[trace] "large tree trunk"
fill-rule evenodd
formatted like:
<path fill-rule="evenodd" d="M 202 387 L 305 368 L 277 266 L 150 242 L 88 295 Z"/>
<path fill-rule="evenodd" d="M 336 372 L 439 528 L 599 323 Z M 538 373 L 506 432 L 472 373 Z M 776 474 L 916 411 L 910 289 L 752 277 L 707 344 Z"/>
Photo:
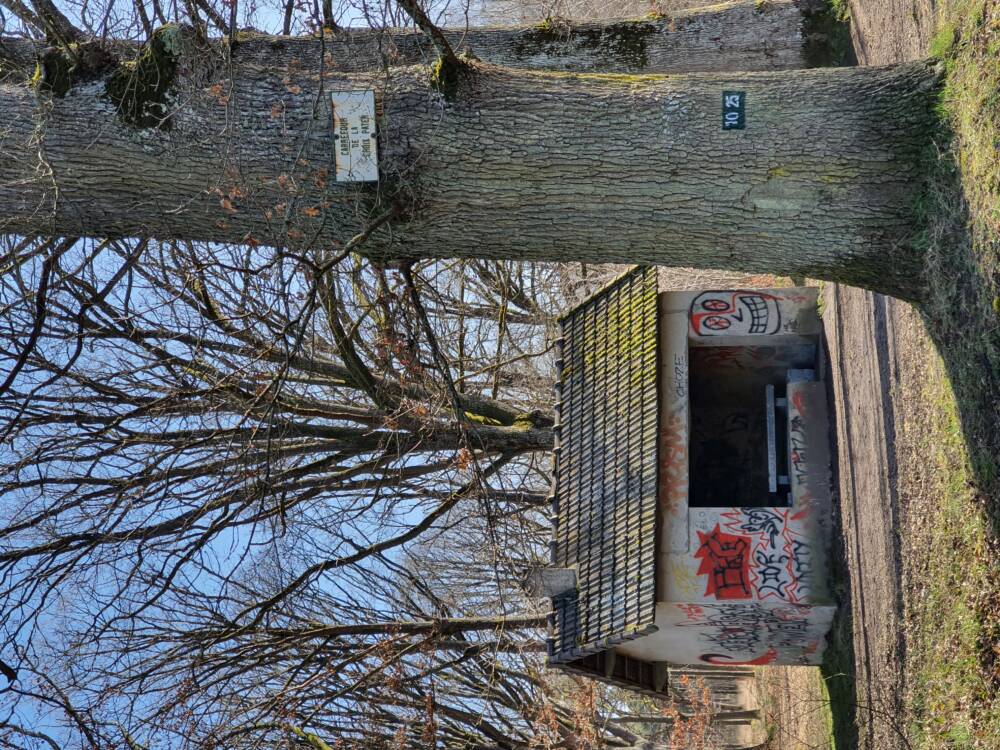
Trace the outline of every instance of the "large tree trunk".
<path fill-rule="evenodd" d="M 544 22 L 534 27 L 444 30 L 455 50 L 467 49 L 483 62 L 516 68 L 615 73 L 675 73 L 705 71 L 794 69 L 834 63 L 830 34 L 836 31 L 825 20 L 825 3 L 816 8 L 815 0 L 763 2 L 741 0 L 701 9 L 690 10 L 663 17 L 595 23 Z M 354 71 L 371 70 L 388 46 L 390 57 L 398 64 L 429 63 L 435 56 L 426 36 L 417 31 L 394 31 L 388 36 L 369 31 L 346 31 L 331 35 L 329 50 L 337 68 Z M 287 49 L 294 55 L 294 43 Z"/>
<path fill-rule="evenodd" d="M 0 214 L 5 232 L 100 236 L 141 235 L 227 242 L 336 246 L 362 230 L 371 218 L 395 204 L 401 212 L 368 239 L 366 250 L 385 256 L 466 256 L 600 262 L 642 262 L 824 277 L 912 297 L 919 263 L 908 242 L 921 189 L 921 158 L 930 138 L 935 74 L 923 63 L 887 68 L 824 69 L 789 73 L 707 74 L 671 77 L 527 72 L 477 65 L 461 69 L 446 95 L 437 90 L 428 67 L 394 69 L 388 81 L 320 69 L 318 43 L 310 51 L 279 67 L 259 46 L 238 47 L 231 61 L 231 77 L 195 84 L 180 75 L 173 85 L 169 121 L 161 128 L 138 127 L 134 102 L 117 110 L 101 80 L 75 86 L 63 98 L 51 98 L 24 86 L 0 85 Z M 329 109 L 324 91 L 376 87 L 381 91 L 381 186 L 337 185 L 330 173 L 333 144 Z M 727 90 L 746 91 L 746 130 L 722 130 L 722 95 Z M 207 63 L 182 60 L 177 70 L 203 75 Z"/>
<path fill-rule="evenodd" d="M 793 69 L 839 64 L 837 57 L 846 29 L 832 20 L 825 3 L 814 0 L 740 0 L 700 9 L 689 10 L 666 16 L 595 23 L 572 23 L 552 20 L 527 28 L 444 29 L 445 36 L 457 50 L 467 50 L 486 63 L 519 68 L 616 73 L 667 73 Z M 331 67 L 350 72 L 378 69 L 387 61 L 397 65 L 429 63 L 437 56 L 424 33 L 410 29 L 369 30 L 347 29 L 326 34 L 325 45 Z M 294 58 L 311 53 L 312 40 L 240 32 L 236 43 L 257 50 L 271 64 L 286 65 Z M 0 39 L 0 60 L 6 57 L 31 73 L 35 57 L 45 47 L 29 40 Z"/>

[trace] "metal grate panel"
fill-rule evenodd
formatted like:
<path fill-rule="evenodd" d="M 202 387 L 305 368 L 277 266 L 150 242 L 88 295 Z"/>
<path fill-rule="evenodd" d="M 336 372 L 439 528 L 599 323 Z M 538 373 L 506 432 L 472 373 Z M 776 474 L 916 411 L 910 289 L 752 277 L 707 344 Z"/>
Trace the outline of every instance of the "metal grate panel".
<path fill-rule="evenodd" d="M 624 275 L 563 317 L 559 343 L 553 509 L 553 565 L 578 567 L 578 591 L 555 600 L 550 660 L 557 663 L 577 659 L 654 630 L 657 533 L 658 399 L 657 376 L 657 288 L 655 267 L 639 267 Z"/>

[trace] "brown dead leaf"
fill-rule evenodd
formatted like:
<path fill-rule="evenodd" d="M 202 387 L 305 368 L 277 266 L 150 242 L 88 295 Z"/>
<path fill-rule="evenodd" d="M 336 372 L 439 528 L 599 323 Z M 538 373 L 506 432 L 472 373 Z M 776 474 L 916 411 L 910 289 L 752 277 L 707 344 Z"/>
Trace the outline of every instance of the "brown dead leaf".
<path fill-rule="evenodd" d="M 467 470 L 472 463 L 473 459 L 472 453 L 466 448 L 461 448 L 456 455 L 456 465 L 459 470 L 463 471 Z"/>

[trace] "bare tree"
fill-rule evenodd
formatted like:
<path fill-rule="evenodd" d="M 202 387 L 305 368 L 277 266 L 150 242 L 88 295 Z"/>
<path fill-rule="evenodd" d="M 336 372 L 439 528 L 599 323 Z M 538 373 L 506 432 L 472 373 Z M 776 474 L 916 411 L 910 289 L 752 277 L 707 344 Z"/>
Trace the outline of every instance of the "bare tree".
<path fill-rule="evenodd" d="M 409 221 L 395 196 L 350 190 L 336 206 L 323 204 L 333 181 L 312 140 L 319 97 L 295 75 L 280 81 L 290 105 L 264 110 L 282 169 L 261 181 L 240 152 L 235 67 L 272 53 L 327 69 L 326 46 L 340 27 L 356 20 L 397 27 L 412 16 L 431 35 L 439 16 L 383 8 L 194 0 L 117 5 L 0 0 L 21 38 L 2 42 L 3 135 L 0 192 L 8 198 L 0 284 L 0 497 L 0 670 L 6 682 L 0 740 L 9 746 L 124 747 L 425 747 L 431 738 L 466 747 L 633 746 L 642 737 L 617 717 L 623 701 L 587 685 L 542 674 L 542 610 L 516 591 L 519 572 L 545 555 L 550 325 L 553 312 L 594 286 L 559 267 L 484 259 L 391 262 L 361 256 Z M 182 182 L 208 153 L 209 182 L 174 206 L 157 193 L 156 163 Z M 71 188 L 77 167 L 60 160 L 56 121 L 84 145 L 86 197 Z M 270 24 L 285 32 L 317 32 L 307 41 L 238 34 L 240 26 Z M 388 73 L 386 53 L 379 80 L 418 81 L 419 69 Z M 163 240 L 153 217 L 169 215 L 183 230 Z M 211 231 L 203 235 L 191 207 L 209 201 Z M 246 232 L 244 201 L 271 212 Z M 209 103 L 212 116 L 182 125 L 183 110 Z M 142 185 L 141 194 L 115 194 L 118 176 Z M 448 34 L 435 52 L 461 66 Z M 104 224 L 93 212 L 101 203 L 119 216 Z"/>
<path fill-rule="evenodd" d="M 556 267 L 463 261 L 389 270 L 349 255 L 317 277 L 314 266 L 330 259 L 257 248 L 109 241 L 7 241 L 3 282 L 5 381 L 0 406 L 5 448 L 0 476 L 5 526 L 0 535 L 0 591 L 4 605 L 2 657 L 12 673 L 4 699 L 13 717 L 3 729 L 11 746 L 110 747 L 284 747 L 289 746 L 426 747 L 430 736 L 463 747 L 536 748 L 541 743 L 628 747 L 642 740 L 613 692 L 543 672 L 545 610 L 519 593 L 517 579 L 546 555 L 548 334 L 551 310 L 596 283 Z"/>
<path fill-rule="evenodd" d="M 119 689 L 147 707 L 158 702 L 153 683 L 173 689 L 217 648 L 233 679 L 247 674 L 254 660 L 233 660 L 231 650 L 250 640 L 254 649 L 302 652 L 323 643 L 357 649 L 395 639 L 452 639 L 485 629 L 538 632 L 540 614 L 509 620 L 510 609 L 490 613 L 399 610 L 388 597 L 369 599 L 412 543 L 445 530 L 472 507 L 482 506 L 490 519 L 515 519 L 545 503 L 538 452 L 550 446 L 544 391 L 546 281 L 555 271 L 483 263 L 479 275 L 466 262 L 414 268 L 409 289 L 398 273 L 348 256 L 317 275 L 326 259 L 252 248 L 178 244 L 12 240 L 7 243 L 3 282 L 5 379 L 0 400 L 4 444 L 0 491 L 5 499 L 0 564 L 4 609 L 3 661 L 19 672 L 36 658 L 67 665 L 64 684 L 82 690 L 92 712 Z M 436 371 L 435 348 L 447 359 L 447 377 Z M 354 593 L 345 599 L 323 594 L 345 587 Z M 141 668 L 125 655 L 144 654 Z M 433 325 L 421 325 L 418 307 Z"/>

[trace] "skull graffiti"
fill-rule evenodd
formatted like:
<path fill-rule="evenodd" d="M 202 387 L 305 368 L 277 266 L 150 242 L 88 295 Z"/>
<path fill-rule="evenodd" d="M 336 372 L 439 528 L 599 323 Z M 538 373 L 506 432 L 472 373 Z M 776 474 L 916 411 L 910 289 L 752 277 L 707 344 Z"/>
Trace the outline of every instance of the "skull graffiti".
<path fill-rule="evenodd" d="M 696 297 L 692 303 L 690 311 L 690 321 L 693 332 L 699 336 L 707 336 L 770 335 L 778 332 L 781 323 L 777 297 L 762 292 L 742 290 L 716 291 L 705 291 Z"/>

